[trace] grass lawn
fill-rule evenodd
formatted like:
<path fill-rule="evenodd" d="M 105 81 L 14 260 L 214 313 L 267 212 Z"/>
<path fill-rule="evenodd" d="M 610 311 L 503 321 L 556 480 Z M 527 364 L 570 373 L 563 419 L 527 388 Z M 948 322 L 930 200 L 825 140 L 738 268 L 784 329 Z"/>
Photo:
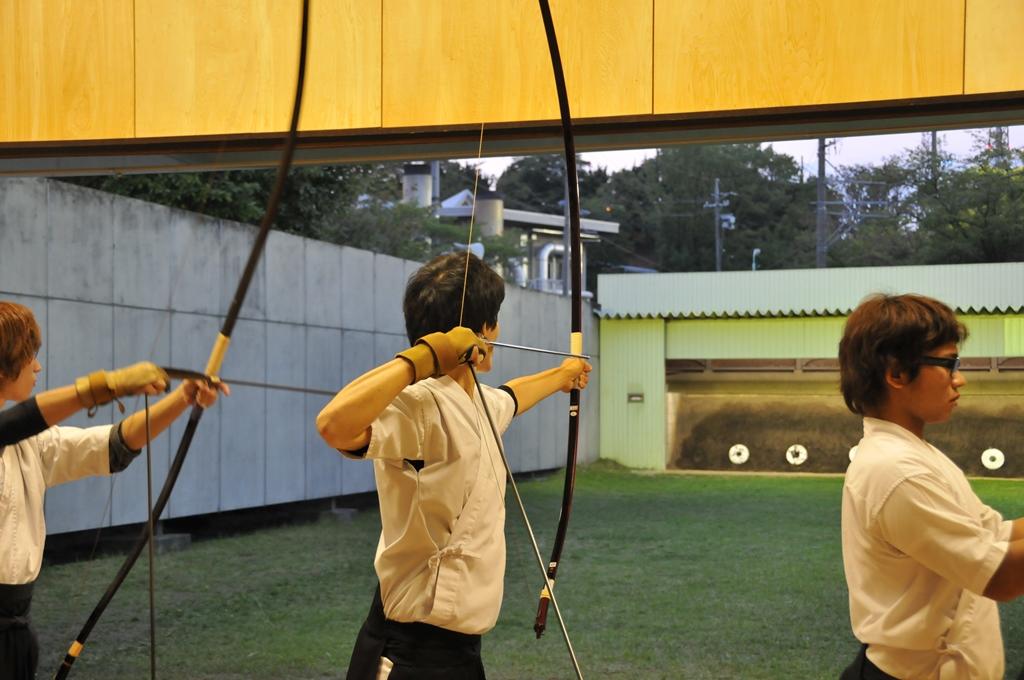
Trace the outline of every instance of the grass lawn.
<path fill-rule="evenodd" d="M 839 539 L 840 477 L 799 477 L 642 475 L 598 465 L 580 471 L 573 517 L 557 591 L 584 674 L 589 678 L 786 678 L 835 678 L 857 649 L 849 627 Z M 342 678 L 354 638 L 364 617 L 374 584 L 372 559 L 379 529 L 377 512 L 363 512 L 352 523 L 329 520 L 196 543 L 189 551 L 157 557 L 158 678 Z M 572 678 L 572 671 L 552 614 L 548 634 L 539 642 L 533 639 L 532 624 L 539 581 L 521 522 L 508 506 L 508 565 L 504 605 L 498 627 L 484 638 L 485 661 L 490 679 Z M 40 677 L 49 677 L 120 563 L 119 557 L 45 568 L 38 583 L 33 614 L 42 645 Z M 111 680 L 148 677 L 148 611 L 144 557 L 93 633 L 71 677 Z M 561 475 L 521 485 L 544 550 L 554 532 L 560 500 Z M 974 483 L 979 496 L 1010 517 L 1024 516 L 1024 482 L 985 480 Z M 1010 678 L 1024 665 L 1024 602 L 1002 608 Z"/>

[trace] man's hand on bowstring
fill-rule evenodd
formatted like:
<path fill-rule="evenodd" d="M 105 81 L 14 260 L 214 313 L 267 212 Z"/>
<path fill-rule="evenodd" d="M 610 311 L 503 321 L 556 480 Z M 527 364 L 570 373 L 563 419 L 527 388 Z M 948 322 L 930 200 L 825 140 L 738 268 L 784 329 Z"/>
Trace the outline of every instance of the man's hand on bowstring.
<path fill-rule="evenodd" d="M 413 347 L 398 353 L 396 357 L 403 359 L 411 365 L 413 372 L 413 383 L 428 377 L 439 377 L 450 374 L 461 365 L 468 362 L 478 365 L 484 358 L 489 350 L 487 342 L 470 329 L 459 326 L 447 332 L 431 333 L 417 340 Z"/>

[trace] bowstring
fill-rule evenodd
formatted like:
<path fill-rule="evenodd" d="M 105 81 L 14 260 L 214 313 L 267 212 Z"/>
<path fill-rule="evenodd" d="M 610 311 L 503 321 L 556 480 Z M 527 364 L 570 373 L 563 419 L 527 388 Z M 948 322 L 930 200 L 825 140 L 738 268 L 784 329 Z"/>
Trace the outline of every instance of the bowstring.
<path fill-rule="evenodd" d="M 464 275 L 460 305 L 459 326 L 463 326 L 465 302 L 468 285 L 468 273 L 475 219 L 482 152 L 484 137 L 485 122 L 481 122 L 476 161 L 474 165 L 474 179 L 471 206 L 471 210 L 466 247 L 466 256 L 464 266 Z M 492 475 L 496 490 L 496 494 L 501 504 L 502 511 L 506 513 L 505 491 L 501 488 L 494 461 L 492 456 L 488 455 L 488 461 L 491 467 Z M 533 593 L 527 574 L 524 570 L 522 577 L 522 586 L 525 593 Z M 483 430 L 481 419 L 481 410 L 477 406 L 477 425 L 479 430 Z M 484 398 L 481 392 L 479 398 L 482 404 Z M 526 551 L 525 544 L 520 551 Z M 504 453 L 500 452 L 500 456 L 504 457 Z M 480 392 L 479 387 L 476 392 Z"/>
<path fill-rule="evenodd" d="M 520 513 L 523 524 L 552 603 L 577 679 L 582 680 L 583 676 L 560 609 L 555 598 L 553 584 L 547 575 L 547 570 L 538 543 L 516 483 L 513 476 L 513 472 L 485 399 L 471 358 L 467 363 L 475 385 L 478 396 L 474 403 L 478 401 L 492 433 L 499 456 L 503 464 L 508 485 L 512 488 Z M 468 232 L 459 318 L 459 326 L 463 325 L 466 294 L 468 286 L 468 274 L 475 217 L 485 124 L 481 121 L 477 158 L 475 167 L 470 219 Z M 488 454 L 487 458 L 491 468 L 492 476 L 503 513 L 507 513 L 505 493 L 501 488 L 493 455 Z M 525 592 L 532 593 L 526 570 L 523 571 L 523 583 Z M 480 407 L 476 408 L 478 428 L 482 430 L 480 419 Z"/>
<path fill-rule="evenodd" d="M 476 388 L 478 399 L 473 399 L 477 418 L 477 426 L 479 431 L 483 431 L 483 422 L 485 418 L 494 434 L 497 430 L 490 418 L 489 410 L 485 403 L 484 395 L 476 373 L 471 362 L 469 365 Z M 496 495 L 500 502 L 503 513 L 507 513 L 507 505 L 505 500 L 506 490 L 501 488 L 493 455 L 487 455 L 488 462 L 489 462 L 496 491 Z M 495 440 L 498 447 L 498 453 L 506 469 L 506 479 L 515 485 L 510 465 L 507 461 L 503 446 L 495 433 Z M 521 589 L 528 597 L 533 595 L 533 587 L 530 583 L 528 569 L 523 571 L 520 579 Z M 530 561 L 528 546 L 524 540 L 519 551 L 520 557 L 525 565 Z M 526 520 L 527 537 L 536 545 L 536 538 L 531 529 L 528 520 Z M 525 518 L 525 507 L 520 499 L 519 503 Z M 520 497 L 516 487 L 515 496 Z M 483 437 L 481 437 L 481 446 L 483 443 Z M 551 588 L 554 584 L 549 584 Z"/>
<path fill-rule="evenodd" d="M 481 122 L 478 146 L 477 161 L 474 167 L 474 179 L 469 227 L 469 232 L 466 247 L 466 259 L 464 269 L 464 278 L 463 283 L 458 326 L 463 326 L 463 320 L 468 279 L 468 271 L 471 253 L 470 248 L 472 244 L 473 231 L 474 227 L 478 184 L 479 182 L 485 122 Z"/>
<path fill-rule="evenodd" d="M 565 643 L 571 659 L 575 674 L 579 680 L 583 680 L 582 672 L 569 636 L 568 631 L 555 595 L 553 582 L 548 578 L 546 565 L 542 556 L 532 527 L 499 434 L 483 395 L 482 388 L 471 360 L 467 365 L 472 376 L 480 402 L 499 454 L 505 469 L 508 486 L 512 489 L 514 497 L 517 503 L 523 524 L 530 541 L 534 557 L 540 570 Z M 494 474 L 495 483 L 497 484 L 497 476 L 492 455 L 488 455 Z M 505 507 L 503 494 L 500 494 L 503 509 Z"/>
<path fill-rule="evenodd" d="M 145 417 L 147 496 L 147 522 L 149 538 L 148 543 L 149 589 L 150 657 L 150 669 L 151 679 L 155 680 L 156 676 L 155 590 L 155 561 L 153 507 L 152 470 L 150 410 L 149 395 L 144 393 Z"/>

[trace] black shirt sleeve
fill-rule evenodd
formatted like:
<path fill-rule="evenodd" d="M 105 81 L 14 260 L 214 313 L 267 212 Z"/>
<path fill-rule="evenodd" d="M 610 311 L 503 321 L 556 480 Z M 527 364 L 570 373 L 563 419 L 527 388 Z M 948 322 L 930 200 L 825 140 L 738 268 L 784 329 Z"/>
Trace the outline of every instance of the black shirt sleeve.
<path fill-rule="evenodd" d="M 519 406 L 517 398 L 512 388 L 507 385 L 503 384 L 498 387 L 498 389 L 504 391 L 511 396 L 514 404 L 514 408 L 513 417 L 518 414 L 518 410 Z"/>
<path fill-rule="evenodd" d="M 121 423 L 111 428 L 109 440 L 109 466 L 111 473 L 116 473 L 122 471 L 138 456 L 141 451 L 132 449 L 125 443 L 121 429 Z"/>
<path fill-rule="evenodd" d="M 8 446 L 40 433 L 48 428 L 39 408 L 35 396 L 18 403 L 10 408 L 0 412 L 0 446 Z"/>
<path fill-rule="evenodd" d="M 351 451 L 344 450 L 338 449 L 339 452 L 344 454 L 353 458 L 357 458 L 364 459 L 369 449 L 369 443 L 367 445 L 359 449 Z"/>

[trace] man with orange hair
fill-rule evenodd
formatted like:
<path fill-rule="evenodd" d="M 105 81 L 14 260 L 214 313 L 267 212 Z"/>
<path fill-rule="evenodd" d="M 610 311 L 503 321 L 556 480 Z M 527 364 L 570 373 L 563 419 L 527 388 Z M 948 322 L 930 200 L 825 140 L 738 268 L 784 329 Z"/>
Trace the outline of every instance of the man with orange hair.
<path fill-rule="evenodd" d="M 19 402 L 0 414 L 0 538 L 4 545 L 0 558 L 0 678 L 7 680 L 32 680 L 38 661 L 38 646 L 29 615 L 33 586 L 41 568 L 46 532 L 43 500 L 46 488 L 92 475 L 107 475 L 125 469 L 146 443 L 146 412 L 136 412 L 114 426 L 108 425 L 86 428 L 64 427 L 56 424 L 83 408 L 91 410 L 125 395 L 154 394 L 164 391 L 168 379 L 163 370 L 147 361 L 112 371 L 96 371 L 68 385 L 31 396 L 41 365 L 36 355 L 42 343 L 41 332 L 30 309 L 17 303 L 0 302 L 0 406 L 7 401 Z M 161 433 L 192 404 L 210 407 L 217 399 L 217 390 L 200 382 L 187 381 L 150 408 L 150 436 Z M 219 387 L 227 395 L 227 386 Z"/>

